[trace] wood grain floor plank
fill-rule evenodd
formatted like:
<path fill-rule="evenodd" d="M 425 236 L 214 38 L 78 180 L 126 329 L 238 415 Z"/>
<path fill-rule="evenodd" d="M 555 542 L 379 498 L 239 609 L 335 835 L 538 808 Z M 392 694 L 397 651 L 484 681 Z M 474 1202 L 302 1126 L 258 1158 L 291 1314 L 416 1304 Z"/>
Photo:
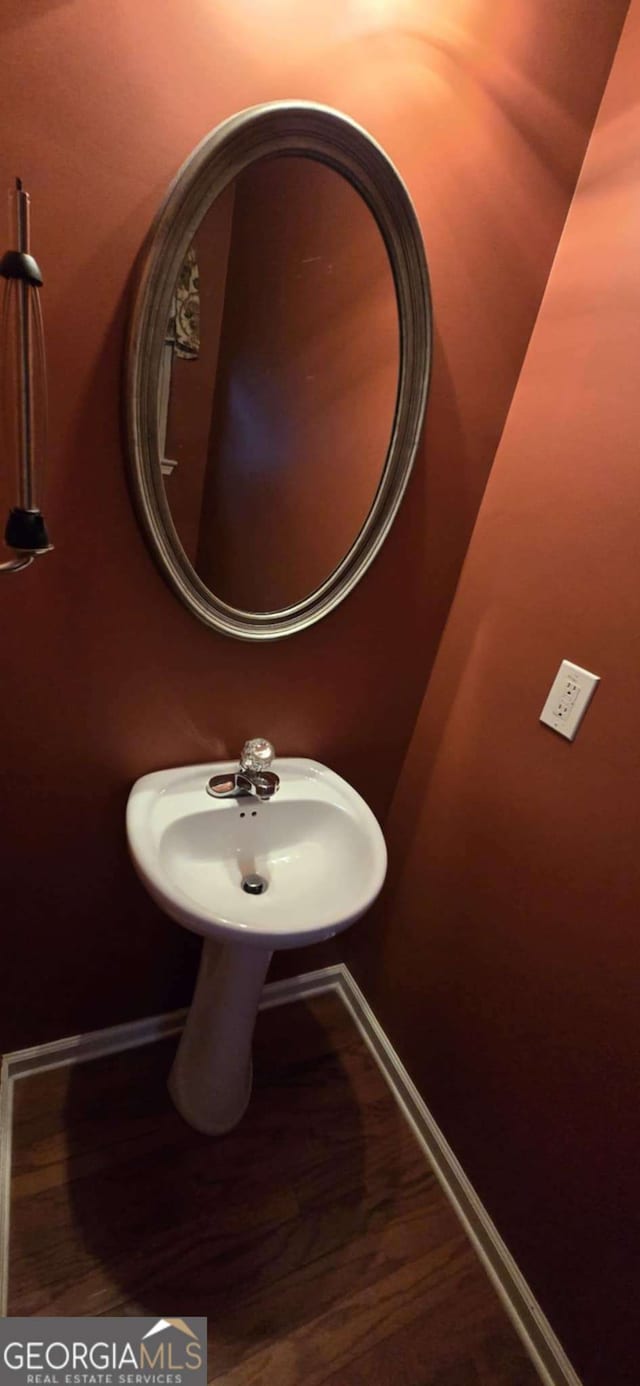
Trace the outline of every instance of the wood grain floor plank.
<path fill-rule="evenodd" d="M 238 1130 L 215 1141 L 190 1130 L 170 1107 L 165 1078 L 176 1046 L 172 1041 L 21 1079 L 15 1084 L 9 1308 L 11 1314 L 200 1314 L 209 1318 L 209 1375 L 216 1386 L 490 1386 L 532 1386 L 539 1381 L 469 1244 L 347 1012 L 331 995 L 261 1013 L 256 1033 L 254 1097 Z"/>
<path fill-rule="evenodd" d="M 406 1261 L 392 1273 L 334 1303 L 332 1308 L 284 1338 L 277 1338 L 234 1369 L 212 1378 L 229 1386 L 255 1386 L 259 1382 L 272 1381 L 282 1386 L 319 1386 L 341 1376 L 346 1382 L 355 1360 L 401 1332 L 409 1336 L 419 1320 L 427 1314 L 439 1324 L 430 1347 L 429 1371 L 437 1370 L 444 1360 L 461 1355 L 457 1336 L 458 1310 L 453 1308 L 457 1297 L 464 1302 L 464 1323 L 467 1334 L 486 1321 L 488 1311 L 483 1289 L 473 1283 L 468 1267 L 467 1248 L 461 1240 L 456 1244 L 446 1244 Z M 215 1368 L 216 1344 L 213 1340 L 210 1364 Z"/>

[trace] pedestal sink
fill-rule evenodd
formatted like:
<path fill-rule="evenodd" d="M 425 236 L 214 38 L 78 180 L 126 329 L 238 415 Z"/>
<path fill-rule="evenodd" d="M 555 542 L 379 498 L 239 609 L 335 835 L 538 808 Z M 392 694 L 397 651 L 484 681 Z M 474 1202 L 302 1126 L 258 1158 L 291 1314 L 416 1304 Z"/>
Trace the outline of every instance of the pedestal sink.
<path fill-rule="evenodd" d="M 182 1116 L 197 1129 L 212 1135 L 228 1131 L 241 1119 L 250 1098 L 252 1077 L 251 1046 L 258 1003 L 273 950 L 321 941 L 348 927 L 366 911 L 382 887 L 386 870 L 386 849 L 380 826 L 361 796 L 343 779 L 323 765 L 307 759 L 279 758 L 274 765 L 281 781 L 278 793 L 267 803 L 252 797 L 214 800 L 205 793 L 211 775 L 237 769 L 231 762 L 187 767 L 151 773 L 136 781 L 127 805 L 127 836 L 134 865 L 151 896 L 171 918 L 205 937 L 194 997 L 169 1080 L 171 1096 Z"/>

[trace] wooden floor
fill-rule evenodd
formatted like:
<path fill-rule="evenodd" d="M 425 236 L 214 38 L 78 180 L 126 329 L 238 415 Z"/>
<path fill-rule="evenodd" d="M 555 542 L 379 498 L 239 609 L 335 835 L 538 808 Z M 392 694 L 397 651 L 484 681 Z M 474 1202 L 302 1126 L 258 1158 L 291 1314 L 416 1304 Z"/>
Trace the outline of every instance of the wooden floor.
<path fill-rule="evenodd" d="M 209 1380 L 228 1386 L 509 1386 L 540 1384 L 495 1294 L 350 1018 L 336 997 L 327 996 L 261 1013 L 256 1033 L 254 1093 L 249 1111 L 237 1131 L 217 1140 L 197 1135 L 173 1111 L 164 1086 L 175 1040 L 22 1079 L 15 1083 L 9 1298 L 9 1315 L 205 1315 L 209 1323 Z"/>

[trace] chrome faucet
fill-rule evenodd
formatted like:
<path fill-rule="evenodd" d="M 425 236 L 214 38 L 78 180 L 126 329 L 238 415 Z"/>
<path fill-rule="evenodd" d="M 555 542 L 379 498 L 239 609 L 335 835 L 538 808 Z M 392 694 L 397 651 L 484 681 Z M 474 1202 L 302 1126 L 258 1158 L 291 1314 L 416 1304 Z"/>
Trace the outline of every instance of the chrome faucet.
<path fill-rule="evenodd" d="M 253 738 L 244 744 L 237 771 L 217 774 L 210 779 L 206 787 L 208 794 L 217 799 L 256 796 L 261 802 L 267 802 L 278 790 L 280 783 L 278 775 L 271 771 L 270 767 L 275 754 L 273 746 L 265 738 Z"/>

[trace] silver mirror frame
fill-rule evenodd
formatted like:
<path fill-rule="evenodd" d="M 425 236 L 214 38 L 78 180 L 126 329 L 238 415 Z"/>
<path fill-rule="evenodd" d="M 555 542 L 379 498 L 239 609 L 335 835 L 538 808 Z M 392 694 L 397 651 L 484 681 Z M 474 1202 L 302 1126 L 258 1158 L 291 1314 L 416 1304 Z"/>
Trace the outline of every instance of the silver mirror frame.
<path fill-rule="evenodd" d="M 400 505 L 418 448 L 427 398 L 431 362 L 432 314 L 428 272 L 421 232 L 409 194 L 389 158 L 365 130 L 337 111 L 309 102 L 276 102 L 253 107 L 234 115 L 207 135 L 186 160 L 176 176 L 155 219 L 142 254 L 129 330 L 126 369 L 126 405 L 130 480 L 137 513 L 154 558 L 167 582 L 191 613 L 201 621 L 226 635 L 245 640 L 271 640 L 298 633 L 326 615 L 349 594 L 379 552 Z M 220 601 L 199 578 L 182 547 L 166 499 L 160 463 L 157 392 L 166 326 L 177 276 L 199 224 L 213 202 L 242 170 L 258 159 L 279 154 L 294 154 L 319 160 L 345 177 L 363 198 L 375 218 L 387 250 L 397 295 L 400 338 L 399 385 L 391 437 L 383 472 L 368 516 L 348 553 L 320 587 L 293 606 L 274 612 L 245 612 Z"/>

